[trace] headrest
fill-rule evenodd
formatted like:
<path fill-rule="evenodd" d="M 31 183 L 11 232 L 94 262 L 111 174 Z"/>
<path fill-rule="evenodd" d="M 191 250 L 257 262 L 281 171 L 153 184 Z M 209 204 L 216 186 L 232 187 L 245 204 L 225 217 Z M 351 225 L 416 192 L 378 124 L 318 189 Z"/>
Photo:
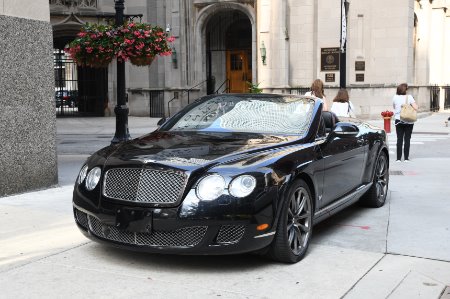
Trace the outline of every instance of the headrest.
<path fill-rule="evenodd" d="M 328 111 L 322 111 L 322 117 L 324 120 L 325 124 L 326 132 L 330 132 L 334 127 L 337 122 L 339 122 L 339 121 L 335 113 Z"/>

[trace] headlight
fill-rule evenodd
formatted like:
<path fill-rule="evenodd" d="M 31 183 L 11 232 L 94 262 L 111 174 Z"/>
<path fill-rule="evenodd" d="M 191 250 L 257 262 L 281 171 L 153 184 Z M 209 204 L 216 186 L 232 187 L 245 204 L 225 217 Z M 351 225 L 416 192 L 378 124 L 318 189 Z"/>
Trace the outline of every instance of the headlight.
<path fill-rule="evenodd" d="M 87 176 L 85 184 L 87 190 L 91 191 L 95 188 L 98 183 L 100 179 L 101 173 L 101 169 L 98 167 L 96 167 L 92 169 Z"/>
<path fill-rule="evenodd" d="M 253 176 L 247 175 L 242 175 L 237 177 L 230 183 L 229 187 L 229 191 L 232 196 L 239 197 L 244 197 L 248 195 L 255 189 L 256 185 L 256 180 Z"/>
<path fill-rule="evenodd" d="M 198 184 L 196 189 L 196 193 L 199 199 L 206 201 L 210 201 L 215 199 L 219 197 L 223 192 L 225 188 L 225 179 L 219 175 L 215 174 L 213 175 L 209 175 L 203 178 Z"/>
<path fill-rule="evenodd" d="M 88 167 L 87 165 L 84 165 L 81 169 L 79 173 L 78 179 L 78 183 L 81 184 L 84 180 L 86 178 Z"/>

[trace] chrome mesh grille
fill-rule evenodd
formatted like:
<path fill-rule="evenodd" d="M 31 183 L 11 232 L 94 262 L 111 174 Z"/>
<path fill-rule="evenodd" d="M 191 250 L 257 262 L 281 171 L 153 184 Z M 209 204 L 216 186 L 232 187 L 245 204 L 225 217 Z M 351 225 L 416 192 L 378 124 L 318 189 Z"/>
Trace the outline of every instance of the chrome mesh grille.
<path fill-rule="evenodd" d="M 117 168 L 107 171 L 104 181 L 104 195 L 110 198 L 127 201 L 147 203 L 154 203 L 165 204 L 176 203 L 180 197 L 184 189 L 185 183 L 187 178 L 185 174 L 180 172 L 174 172 L 145 169 Z"/>
<path fill-rule="evenodd" d="M 207 230 L 207 226 L 195 226 L 178 229 L 174 231 L 154 231 L 151 233 L 138 233 L 120 230 L 113 226 L 102 224 L 99 219 L 92 216 L 88 216 L 89 222 L 89 228 L 93 234 L 99 237 L 122 243 L 145 246 L 162 247 L 193 247 L 200 243 L 204 236 Z"/>
<path fill-rule="evenodd" d="M 222 244 L 236 243 L 240 241 L 240 240 L 243 236 L 245 231 L 245 227 L 242 225 L 222 225 L 220 229 L 216 239 L 217 243 Z"/>
<path fill-rule="evenodd" d="M 82 226 L 86 229 L 88 229 L 88 221 L 87 214 L 77 209 L 75 209 L 75 211 L 76 221 Z"/>

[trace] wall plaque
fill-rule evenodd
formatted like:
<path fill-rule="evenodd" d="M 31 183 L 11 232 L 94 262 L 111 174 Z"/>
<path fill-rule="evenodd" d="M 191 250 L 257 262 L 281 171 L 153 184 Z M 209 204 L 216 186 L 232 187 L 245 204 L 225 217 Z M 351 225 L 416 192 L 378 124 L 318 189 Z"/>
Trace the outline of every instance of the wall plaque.
<path fill-rule="evenodd" d="M 325 82 L 335 82 L 335 74 L 333 73 L 326 73 L 325 76 Z"/>
<path fill-rule="evenodd" d="M 321 71 L 335 71 L 339 70 L 339 56 L 340 52 L 338 47 L 334 48 L 321 48 Z"/>
<path fill-rule="evenodd" d="M 364 82 L 364 73 L 357 73 L 356 76 L 356 82 Z"/>
<path fill-rule="evenodd" d="M 355 71 L 365 71 L 365 61 L 355 61 Z"/>

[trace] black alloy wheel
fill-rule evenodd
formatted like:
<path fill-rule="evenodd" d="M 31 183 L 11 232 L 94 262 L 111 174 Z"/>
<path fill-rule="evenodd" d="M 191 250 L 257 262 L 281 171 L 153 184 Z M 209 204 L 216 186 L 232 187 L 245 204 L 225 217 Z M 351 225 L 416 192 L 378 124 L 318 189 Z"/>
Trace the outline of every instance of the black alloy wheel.
<path fill-rule="evenodd" d="M 295 263 L 299 261 L 305 256 L 310 240 L 312 232 L 312 223 L 313 207 L 311 194 L 308 185 L 302 180 L 298 180 L 291 186 L 287 197 L 284 201 L 276 232 L 275 238 L 269 251 L 269 256 L 273 259 L 282 262 L 291 263 Z"/>
<path fill-rule="evenodd" d="M 373 184 L 367 192 L 362 198 L 362 203 L 367 206 L 377 208 L 383 206 L 386 200 L 388 192 L 389 174 L 389 170 L 387 157 L 385 153 L 381 152 L 377 160 L 376 165 L 374 176 Z"/>

